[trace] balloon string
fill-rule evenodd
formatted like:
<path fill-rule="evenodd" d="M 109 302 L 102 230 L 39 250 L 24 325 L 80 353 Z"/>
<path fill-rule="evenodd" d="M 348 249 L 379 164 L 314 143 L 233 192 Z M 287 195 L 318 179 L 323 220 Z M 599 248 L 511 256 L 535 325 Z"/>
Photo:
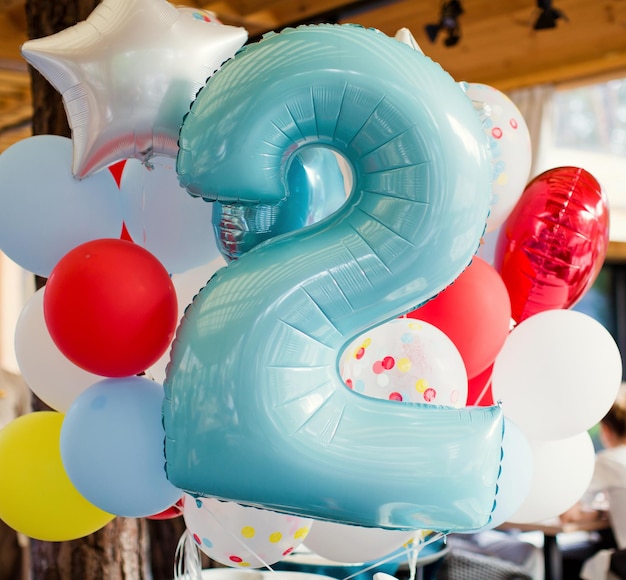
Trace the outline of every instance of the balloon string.
<path fill-rule="evenodd" d="M 425 547 L 438 540 L 445 537 L 445 534 L 441 532 L 430 532 L 430 537 L 426 540 L 423 539 L 416 542 L 414 537 L 406 546 L 407 560 L 409 564 L 410 572 L 410 580 L 414 580 L 416 571 L 419 552 Z M 182 560 L 191 569 L 192 573 L 197 576 L 191 580 L 201 580 L 200 569 L 200 565 L 195 566 L 195 561 L 189 562 L 187 556 L 182 559 L 180 553 L 185 550 L 184 545 L 187 543 L 191 545 L 193 553 L 197 556 L 197 548 L 188 530 L 186 530 L 177 547 L 176 552 L 176 556 L 177 568 L 174 580 L 181 580 L 184 573 L 180 574 L 180 565 Z M 273 568 L 268 563 L 240 538 L 231 532 L 215 514 L 210 511 L 204 504 L 203 507 L 214 521 L 231 537 L 246 550 L 247 550 L 262 563 L 264 567 L 273 572 Z M 343 578 L 343 580 L 349 580 L 360 574 L 367 572 L 375 568 L 398 558 L 397 551 L 389 555 L 354 573 Z M 188 547 L 186 553 L 190 553 Z"/>
<path fill-rule="evenodd" d="M 250 552 L 268 571 L 274 571 L 270 564 L 269 564 L 249 546 L 240 538 L 232 532 L 224 525 L 222 521 L 215 516 L 208 507 L 203 504 L 202 506 L 207 512 L 210 516 L 223 530 L 246 550 Z"/>
<path fill-rule="evenodd" d="M 202 580 L 202 572 L 201 561 L 199 551 L 189 531 L 185 530 L 178 542 L 175 553 L 174 580 Z"/>
<path fill-rule="evenodd" d="M 477 398 L 474 404 L 479 405 L 486 394 L 488 390 L 492 384 L 492 377 L 490 377 Z M 518 324 L 511 318 L 509 326 L 509 334 Z"/>
<path fill-rule="evenodd" d="M 431 532 L 432 535 L 426 540 L 421 540 L 415 543 L 415 538 L 407 543 L 406 549 L 410 572 L 410 580 L 414 580 L 417 564 L 418 555 L 421 550 L 428 545 L 446 536 L 441 532 Z M 342 580 L 349 580 L 359 575 L 369 571 L 393 560 L 398 558 L 397 551 L 396 551 L 384 558 L 376 561 L 364 568 L 359 570 L 356 572 L 343 578 Z"/>
<path fill-rule="evenodd" d="M 415 548 L 411 548 L 408 544 L 406 547 L 407 556 L 407 560 L 409 567 L 409 580 L 415 580 L 416 573 L 417 567 L 417 561 L 420 550 L 419 542 L 417 547 L 416 545 Z"/>

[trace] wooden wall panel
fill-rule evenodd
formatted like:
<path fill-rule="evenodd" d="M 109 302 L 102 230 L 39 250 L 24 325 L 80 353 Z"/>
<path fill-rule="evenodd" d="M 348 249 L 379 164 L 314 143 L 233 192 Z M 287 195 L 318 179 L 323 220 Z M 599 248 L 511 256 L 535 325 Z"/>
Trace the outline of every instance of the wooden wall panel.
<path fill-rule="evenodd" d="M 0 70 L 0 152 L 5 150 L 9 146 L 16 141 L 31 135 L 30 122 L 32 112 L 30 86 L 30 77 L 26 71 L 20 71 Z"/>

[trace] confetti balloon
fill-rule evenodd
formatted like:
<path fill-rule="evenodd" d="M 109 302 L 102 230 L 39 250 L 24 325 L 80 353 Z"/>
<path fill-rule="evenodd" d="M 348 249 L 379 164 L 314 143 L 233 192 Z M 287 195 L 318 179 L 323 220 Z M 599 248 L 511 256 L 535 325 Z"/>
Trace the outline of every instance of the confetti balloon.
<path fill-rule="evenodd" d="M 415 402 L 461 407 L 465 405 L 467 397 L 467 375 L 461 355 L 450 339 L 440 330 L 431 324 L 423 321 L 402 318 L 393 320 L 374 328 L 358 337 L 346 350 L 341 360 L 341 375 L 348 387 L 367 396 L 398 401 Z"/>
<path fill-rule="evenodd" d="M 195 498 L 185 495 L 183 515 L 187 529 L 200 549 L 212 559 L 226 566 L 246 568 L 258 568 L 273 564 L 286 556 L 303 542 L 308 533 L 313 521 L 309 519 L 241 505 L 233 502 L 227 502 L 212 498 Z"/>
<path fill-rule="evenodd" d="M 507 219 L 523 192 L 528 180 L 532 162 L 530 134 L 526 123 L 520 111 L 508 96 L 493 87 L 477 83 L 462 83 L 481 121 L 488 141 L 491 154 L 493 172 L 491 209 L 486 228 L 488 232 L 494 231 Z"/>

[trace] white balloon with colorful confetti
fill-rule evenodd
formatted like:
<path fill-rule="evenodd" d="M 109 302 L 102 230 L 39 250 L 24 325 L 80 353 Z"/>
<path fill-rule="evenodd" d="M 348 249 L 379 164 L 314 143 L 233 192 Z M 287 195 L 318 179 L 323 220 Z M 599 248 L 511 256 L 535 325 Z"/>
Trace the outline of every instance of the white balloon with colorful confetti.
<path fill-rule="evenodd" d="M 212 559 L 224 565 L 237 568 L 259 568 L 269 566 L 284 558 L 303 542 L 314 520 L 252 507 L 244 506 L 234 502 L 222 501 L 215 498 L 196 498 L 185 496 L 183 515 L 187 530 L 192 536 L 199 549 Z"/>
<path fill-rule="evenodd" d="M 346 385 L 355 391 L 367 396 L 405 402 L 415 402 L 451 406 L 459 408 L 466 405 L 468 382 L 466 368 L 457 348 L 447 335 L 430 323 L 408 318 L 398 318 L 367 331 L 350 344 L 340 359 L 340 373 Z"/>

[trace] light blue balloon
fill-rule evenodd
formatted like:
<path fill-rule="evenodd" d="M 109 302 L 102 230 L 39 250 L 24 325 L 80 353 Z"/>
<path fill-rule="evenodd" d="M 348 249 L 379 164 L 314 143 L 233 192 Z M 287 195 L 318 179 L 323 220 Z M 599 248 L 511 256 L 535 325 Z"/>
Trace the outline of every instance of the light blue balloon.
<path fill-rule="evenodd" d="M 492 529 L 498 527 L 517 512 L 530 492 L 533 477 L 534 465 L 533 453 L 527 437 L 514 422 L 505 417 L 504 425 L 502 470 L 498 483 L 498 493 L 496 499 L 496 504 L 489 523 L 484 529 Z"/>
<path fill-rule="evenodd" d="M 530 491 L 532 483 L 534 467 L 533 453 L 528 439 L 518 426 L 505 416 L 503 434 L 501 471 L 498 481 L 498 489 L 495 504 L 488 523 L 480 528 L 473 530 L 468 530 L 469 533 L 477 533 L 496 528 L 508 520 L 520 508 Z"/>
<path fill-rule="evenodd" d="M 480 528 L 487 523 L 493 508 L 500 465 L 503 419 L 500 407 L 452 408 L 394 402 L 362 396 L 345 387 L 337 370 L 340 353 L 357 335 L 410 309 L 441 291 L 465 269 L 477 249 L 489 209 L 492 172 L 484 133 L 470 102 L 452 78 L 426 56 L 377 31 L 353 26 L 318 25 L 289 29 L 246 48 L 214 75 L 199 94 L 182 126 L 177 167 L 180 181 L 192 194 L 230 204 L 272 204 L 284 199 L 290 160 L 303 146 L 321 145 L 340 152 L 351 166 L 355 185 L 345 205 L 320 223 L 268 240 L 219 271 L 188 307 L 174 342 L 165 384 L 166 469 L 171 482 L 189 492 L 341 523 L 392 529 L 422 528 L 446 532 Z"/>
<path fill-rule="evenodd" d="M 165 267 L 171 273 L 180 273 L 205 264 L 219 256 L 212 224 L 213 204 L 203 202 L 193 198 L 179 185 L 173 159 L 164 157 L 154 157 L 148 166 L 134 159 L 130 159 L 126 162 L 122 175 L 120 188 L 123 195 L 124 219 L 127 229 L 134 242 L 150 251 Z"/>
<path fill-rule="evenodd" d="M 319 147 L 305 147 L 294 156 L 286 173 L 288 198 L 274 204 L 227 204 L 215 203 L 213 221 L 220 251 L 227 260 L 236 259 L 260 243 L 277 235 L 296 230 L 320 221 L 341 207 L 346 200 L 346 189 L 343 174 L 334 151 Z"/>
<path fill-rule="evenodd" d="M 173 486 L 167 479 L 164 467 L 164 431 L 161 418 L 161 409 L 163 402 L 163 388 L 160 384 L 141 377 L 128 377 L 119 379 L 105 379 L 96 383 L 79 395 L 67 412 L 62 427 L 60 440 L 62 461 L 68 476 L 78 491 L 89 501 L 106 512 L 125 517 L 142 517 L 157 514 L 174 504 L 182 495 L 182 491 Z"/>
<path fill-rule="evenodd" d="M 122 230 L 122 196 L 110 171 L 104 171 L 79 181 L 72 175 L 72 141 L 68 138 L 51 135 L 39 135 L 19 141 L 0 154 L 0 249 L 25 270 L 47 278 L 56 264 L 66 253 L 80 244 L 100 238 L 119 238 Z"/>

